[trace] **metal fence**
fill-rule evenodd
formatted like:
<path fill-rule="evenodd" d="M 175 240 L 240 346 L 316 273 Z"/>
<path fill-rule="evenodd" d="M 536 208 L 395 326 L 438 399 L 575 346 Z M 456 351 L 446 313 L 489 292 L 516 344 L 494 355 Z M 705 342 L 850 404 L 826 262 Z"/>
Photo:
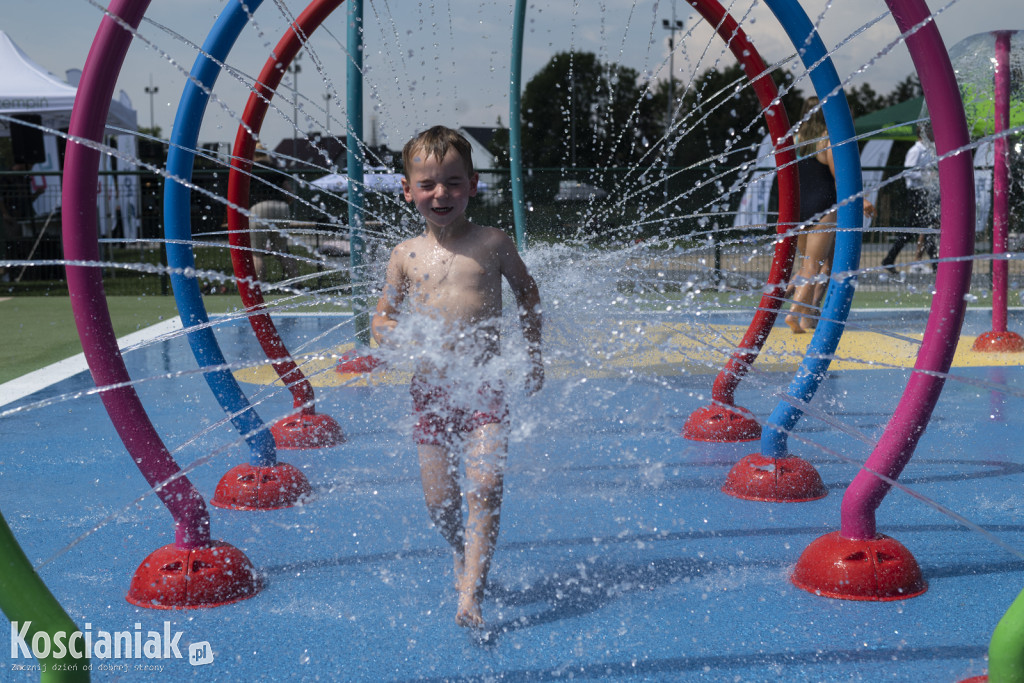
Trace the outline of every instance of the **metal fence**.
<path fill-rule="evenodd" d="M 623 168 L 619 169 L 532 169 L 524 177 L 528 241 L 572 241 L 603 250 L 628 246 L 635 253 L 622 277 L 635 280 L 638 287 L 679 287 L 691 281 L 721 289 L 756 290 L 767 280 L 774 246 L 774 225 L 733 226 L 733 217 L 740 197 L 696 170 Z M 60 175 L 39 191 L 29 175 L 0 172 L 0 195 L 5 207 L 0 235 L 0 252 L 5 260 L 17 262 L 2 275 L 8 292 L 32 291 L 34 282 L 53 288 L 64 279 L 61 251 Z M 130 227 L 118 219 L 107 221 L 101 239 L 101 257 L 112 265 L 103 274 L 122 293 L 166 293 L 166 279 L 146 271 L 163 263 L 163 177 L 154 173 L 140 173 L 138 214 Z M 293 218 L 300 227 L 291 236 L 309 262 L 326 258 L 324 272 L 340 265 L 333 248 L 348 238 L 346 198 L 308 184 L 323 172 L 293 173 L 297 198 L 292 204 Z M 190 223 L 196 240 L 197 264 L 230 274 L 227 244 L 227 173 L 223 170 L 194 172 Z M 927 288 L 934 277 L 929 266 L 911 266 L 916 259 L 913 241 L 900 254 L 895 275 L 881 267 L 882 258 L 898 228 L 874 227 L 865 231 L 858 287 L 881 289 L 906 287 Z M 411 212 L 398 195 L 368 193 L 365 208 L 371 246 L 384 255 L 393 243 L 410 231 Z M 513 214 L 508 173 L 489 169 L 480 173 L 486 188 L 470 205 L 472 220 L 513 232 Z M 908 226 L 903 182 L 884 183 L 877 197 L 875 226 Z M 978 233 L 975 286 L 987 289 L 990 270 L 988 233 Z M 277 192 L 271 182 L 257 178 L 251 183 L 251 205 Z M 1010 254 L 1011 287 L 1024 287 L 1024 265 Z M 1020 236 L 1011 233 L 1010 251 L 1019 249 Z M 903 169 L 885 168 L 885 179 Z M 1012 218 L 1011 232 L 1020 225 L 1019 217 Z M 651 244 L 651 249 L 638 249 L 637 244 Z"/>

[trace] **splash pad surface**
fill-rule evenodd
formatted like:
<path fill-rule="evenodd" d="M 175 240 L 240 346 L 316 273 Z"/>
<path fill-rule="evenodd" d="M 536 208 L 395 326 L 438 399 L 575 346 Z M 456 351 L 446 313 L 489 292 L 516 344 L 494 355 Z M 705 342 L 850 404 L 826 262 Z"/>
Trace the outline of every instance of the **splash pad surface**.
<path fill-rule="evenodd" d="M 658 489 L 665 488 L 671 477 L 666 477 L 665 468 L 673 465 L 673 461 L 662 454 L 656 458 L 653 457 L 657 446 L 651 446 L 646 440 L 658 436 L 657 427 L 667 420 L 666 415 L 671 415 L 671 411 L 666 411 L 663 406 L 667 404 L 675 405 L 680 402 L 685 402 L 683 395 L 691 396 L 699 391 L 694 389 L 688 382 L 692 373 L 686 368 L 681 368 L 682 381 L 674 381 L 665 378 L 675 378 L 681 376 L 668 373 L 643 372 L 645 370 L 652 371 L 657 363 L 648 360 L 645 365 L 641 361 L 631 367 L 629 361 L 619 374 L 612 372 L 605 376 L 590 375 L 584 372 L 578 379 L 570 375 L 564 379 L 564 385 L 559 386 L 557 377 L 555 387 L 562 390 L 557 399 L 550 402 L 543 412 L 535 414 L 534 419 L 525 421 L 531 427 L 523 431 L 522 436 L 529 436 L 522 442 L 529 442 L 537 436 L 546 433 L 550 440 L 558 449 L 551 452 L 543 450 L 543 458 L 550 459 L 549 453 L 557 453 L 560 461 L 559 467 L 564 467 L 561 463 L 569 463 L 569 467 L 576 467 L 585 475 L 590 472 L 600 472 L 612 468 L 635 469 L 639 466 L 644 467 L 641 471 L 643 485 Z M 557 606 L 570 599 L 579 585 L 587 588 L 579 590 L 580 596 L 589 596 L 604 591 L 606 595 L 613 597 L 618 595 L 629 596 L 639 587 L 643 590 L 648 590 L 652 587 L 674 586 L 680 578 L 692 580 L 701 573 L 701 565 L 695 565 L 667 572 L 672 576 L 667 579 L 663 577 L 664 571 L 651 573 L 637 567 L 655 567 L 659 564 L 664 564 L 662 558 L 656 558 L 641 560 L 642 564 L 637 564 L 635 557 L 637 552 L 655 547 L 654 541 L 666 540 L 670 541 L 675 540 L 665 529 L 670 519 L 683 535 L 695 532 L 696 528 L 691 520 L 687 528 L 687 518 L 682 516 L 659 520 L 660 526 L 648 524 L 643 518 L 658 517 L 648 512 L 647 508 L 653 505 L 664 506 L 666 498 L 670 500 L 670 510 L 675 514 L 694 514 L 694 509 L 687 509 L 685 502 L 673 502 L 670 497 L 660 496 L 652 499 L 648 496 L 636 496 L 631 488 L 637 488 L 634 479 L 622 479 L 613 481 L 602 488 L 585 485 L 581 488 L 579 484 L 572 481 L 566 481 L 566 485 L 558 488 L 558 493 L 564 493 L 565 489 L 572 490 L 580 488 L 583 494 L 570 498 L 574 508 L 584 508 L 584 513 L 596 515 L 608 512 L 609 508 L 623 507 L 622 501 L 624 497 L 630 502 L 624 506 L 624 510 L 633 511 L 632 514 L 620 515 L 612 518 L 609 530 L 615 530 L 614 525 L 620 527 L 613 538 L 618 540 L 625 539 L 629 542 L 636 542 L 637 546 L 631 549 L 633 554 L 620 560 L 615 560 L 615 554 L 611 549 L 611 541 L 601 541 L 612 537 L 607 536 L 591 535 L 590 544 L 602 551 L 602 555 L 590 554 L 583 563 L 576 561 L 573 565 L 579 574 L 579 579 L 575 579 L 570 572 L 566 575 L 566 569 L 558 570 L 559 562 L 551 563 L 550 558 L 542 560 L 534 565 L 526 564 L 526 566 L 540 566 L 545 562 L 557 568 L 549 573 L 538 574 L 534 579 L 530 579 L 528 573 L 525 581 L 520 577 L 513 577 L 523 589 L 518 592 L 528 594 L 536 586 L 549 584 L 548 577 L 554 577 L 554 609 L 558 611 Z M 649 661 L 666 660 L 663 650 L 660 654 L 654 650 L 660 647 L 659 643 L 664 643 L 667 623 L 664 619 L 659 629 L 641 637 L 644 644 L 639 648 L 644 651 L 640 654 L 628 652 L 620 641 L 614 641 L 613 649 L 607 645 L 603 651 L 606 655 L 613 654 L 618 660 L 625 661 L 625 657 L 629 655 L 629 666 L 633 669 L 624 671 L 630 674 L 647 674 L 651 676 L 676 676 L 686 671 L 686 666 L 675 665 L 676 672 L 664 667 L 637 670 L 638 665 Z M 495 637 L 490 645 L 494 648 L 499 646 L 499 641 L 507 636 L 511 637 L 522 629 L 517 629 L 517 625 L 524 625 L 528 629 L 532 623 L 540 627 L 553 621 L 549 620 L 538 620 L 528 614 L 507 615 L 506 610 L 512 611 L 517 605 L 529 604 L 530 600 L 516 599 L 516 594 L 500 584 L 496 584 L 495 596 L 498 597 L 498 621 L 492 616 L 492 621 L 496 623 L 495 630 Z M 853 412 L 838 424 L 828 420 L 829 410 L 818 408 L 818 416 L 824 423 L 831 423 L 830 427 L 837 427 L 848 438 L 832 446 L 824 442 L 812 443 L 817 451 L 828 456 L 840 456 L 842 452 L 851 450 L 849 436 L 853 436 L 869 446 L 873 437 L 863 432 L 869 427 L 862 427 L 856 421 L 863 415 L 871 415 L 870 410 L 879 411 L 878 404 L 879 398 L 876 391 L 870 395 L 874 402 L 865 403 L 865 408 L 861 413 Z M 578 665 L 562 656 L 547 669 L 507 669 L 484 671 L 483 675 L 498 673 L 503 675 L 508 672 L 512 677 L 524 678 L 558 676 L 579 674 L 589 677 L 604 677 L 615 675 L 614 666 L 597 661 L 593 666 Z M 731 626 L 728 631 L 709 629 L 706 636 L 709 647 L 701 652 L 695 652 L 694 656 L 711 653 L 721 656 L 722 652 L 732 651 L 723 648 L 719 641 L 723 640 L 731 646 L 738 641 L 743 647 L 751 643 L 765 644 L 766 640 L 763 636 L 759 640 Z M 195 431 L 195 417 L 193 423 L 194 431 L 184 436 L 169 434 L 169 438 L 178 438 L 184 445 L 175 449 L 182 460 L 186 460 L 185 448 L 192 446 L 198 446 L 212 434 Z M 591 519 L 589 517 L 549 515 L 548 519 L 553 523 L 548 528 L 556 528 L 560 532 L 571 523 L 573 529 L 581 527 L 579 519 Z M 382 386 L 371 386 L 366 388 L 366 398 L 374 398 L 373 394 L 378 391 L 383 391 L 389 388 L 399 393 L 383 394 L 378 395 L 385 403 L 388 401 L 397 402 L 397 398 L 402 395 L 396 385 L 386 384 Z M 634 622 L 642 623 L 648 601 L 642 601 L 639 606 L 633 605 L 624 611 L 631 617 L 629 622 L 624 618 L 620 618 L 620 624 L 632 626 Z M 598 645 L 609 641 L 606 637 L 601 635 L 601 627 L 582 623 L 574 626 L 579 627 L 569 632 L 575 634 L 589 634 L 593 638 L 593 634 L 598 634 Z M 555 620 L 555 623 L 562 622 L 567 618 L 578 617 L 582 614 L 589 614 L 595 611 L 605 611 L 604 607 L 607 603 L 603 602 L 594 606 L 589 610 L 577 607 L 567 613 L 562 609 L 563 615 Z M 392 424 L 378 412 L 360 417 L 368 427 L 366 433 L 376 433 L 375 429 L 381 424 Z M 613 424 L 626 430 L 613 436 L 610 443 L 602 443 L 601 438 L 607 431 L 607 427 L 597 428 L 587 423 L 596 423 L 602 425 Z M 398 577 L 402 584 L 413 583 L 409 573 L 397 574 L 389 568 L 386 575 L 378 572 L 378 576 L 386 585 L 392 577 Z M 779 393 L 770 378 L 770 376 L 760 378 L 762 383 L 754 387 L 760 390 L 768 390 L 768 395 L 774 396 Z M 844 393 L 831 396 L 831 404 L 838 410 L 849 400 L 850 390 L 845 388 Z M 355 522 L 361 522 L 357 531 L 353 532 L 353 538 L 358 537 L 360 532 L 367 533 L 368 525 L 375 525 L 375 519 L 359 519 L 355 515 L 351 520 Z M 607 583 L 600 581 L 594 582 L 590 579 L 596 575 L 613 579 L 625 577 L 626 582 L 614 582 L 611 589 L 605 590 Z M 403 531 L 402 545 L 412 547 L 408 521 L 403 518 L 401 527 Z M 715 567 L 724 567 L 733 568 L 735 564 L 723 563 L 716 565 L 714 564 L 704 567 L 702 573 L 706 576 L 719 573 Z M 586 509 L 590 502 L 585 495 L 592 488 L 601 492 L 597 495 L 601 504 L 597 506 L 590 505 L 591 510 Z M 575 641 L 579 645 L 571 651 L 579 656 L 592 654 L 592 649 L 579 646 L 581 635 L 575 635 Z M 423 666 L 425 661 L 421 661 L 415 675 L 421 678 L 425 676 L 424 671 L 434 673 L 438 667 Z M 523 660 L 525 664 L 531 667 L 546 666 L 536 655 Z M 378 600 L 374 610 L 374 616 L 380 618 L 382 612 L 392 616 L 395 612 L 388 609 L 382 609 L 382 603 Z M 527 541 L 530 551 L 540 547 L 546 539 L 542 536 L 541 541 L 531 536 Z M 388 677 L 388 670 L 375 670 L 371 669 L 367 671 L 372 678 Z M 752 633 L 761 633 L 770 627 L 755 619 Z M 302 568 L 310 565 L 304 564 L 284 564 L 285 570 L 299 569 L 295 575 L 302 575 Z M 559 421 L 557 429 L 546 430 L 552 415 L 558 415 Z M 527 641 L 521 641 L 513 648 L 528 651 L 535 648 Z M 633 538 L 637 533 L 646 532 L 648 530 L 659 534 L 653 539 L 645 537 Z M 571 551 L 577 543 L 556 540 L 556 544 Z M 300 657 L 300 663 L 305 664 L 312 660 L 307 647 Z M 990 386 L 1006 387 L 1006 378 L 1002 377 L 992 381 Z M 574 607 L 581 603 L 587 604 L 586 597 L 581 597 L 577 600 L 569 600 L 570 607 Z M 715 613 L 716 617 L 732 611 L 723 604 Z M 711 538 L 717 539 L 729 535 L 726 531 L 716 530 Z M 557 497 L 552 493 L 547 495 L 546 503 L 550 505 L 552 500 L 564 500 L 562 496 Z M 650 606 L 650 611 L 657 612 L 659 607 L 668 604 L 672 601 L 666 600 L 657 603 L 657 607 Z M 673 614 L 685 613 L 684 605 L 676 603 Z M 767 529 L 761 528 L 745 529 L 744 533 L 764 533 Z M 544 487 L 538 485 L 537 501 L 545 498 Z M 825 633 L 831 635 L 838 631 L 835 624 L 828 624 L 829 629 Z M 826 305 L 825 309 L 829 316 L 845 317 L 845 313 L 828 313 L 831 307 Z M 385 515 L 378 515 L 376 519 L 379 524 L 386 528 Z M 407 644 L 407 651 L 416 642 L 407 635 L 404 640 Z M 80 321 L 90 322 L 94 315 L 78 315 Z M 575 456 L 582 443 L 587 455 L 579 457 Z M 726 518 L 732 520 L 739 518 L 738 511 L 727 514 Z M 276 551 L 287 550 L 290 544 L 286 543 L 272 549 Z M 772 651 L 785 652 L 784 644 L 778 643 Z M 260 402 L 267 402 L 273 393 L 263 393 Z M 663 358 L 659 364 L 664 366 L 671 364 L 672 358 Z M 542 466 L 539 470 L 555 475 L 555 470 Z M 199 423 L 202 428 L 203 419 L 211 413 L 201 412 Z M 343 487 L 328 487 L 328 493 L 333 494 Z M 382 489 L 387 494 L 385 487 L 374 488 L 374 496 L 379 495 Z M 690 607 L 689 613 L 695 617 L 701 610 Z M 625 637 L 629 632 L 629 627 L 624 631 L 617 632 L 616 636 Z M 703 664 L 707 673 L 720 669 Z M 711 462 L 705 453 L 705 458 L 699 463 L 705 466 Z M 391 678 L 407 676 L 402 672 L 396 674 L 392 671 Z M 346 386 L 338 391 L 358 390 L 358 388 Z M 377 438 L 373 443 L 375 447 L 380 447 L 383 441 Z M 912 516 L 902 515 L 898 518 L 903 523 Z M 578 407 L 581 401 L 572 399 L 585 396 L 582 408 Z M 638 434 L 630 431 L 630 425 L 638 426 Z M 708 600 L 709 592 L 700 595 L 700 600 Z M 865 637 L 863 647 L 870 648 L 869 639 Z M 926 347 L 935 340 L 935 335 L 930 335 Z M 736 550 L 736 558 L 743 558 L 743 551 Z M 401 606 L 408 604 L 403 602 L 396 603 L 399 608 L 398 613 L 402 613 Z M 922 675 L 931 677 L 936 673 L 929 670 Z M 664 393 L 669 396 L 668 400 L 658 397 L 659 393 Z M 320 567 L 325 566 L 324 562 L 314 562 L 313 566 Z M 407 556 L 399 553 L 393 556 L 399 560 Z M 821 656 L 822 649 L 817 645 L 816 656 Z M 993 407 L 991 416 L 996 416 L 1000 412 Z M 710 515 L 703 518 L 703 523 L 709 524 Z M 186 390 L 182 393 L 173 395 L 192 396 Z M 611 561 L 608 569 L 600 562 Z M 979 380 L 970 386 L 984 386 Z M 678 646 L 672 652 L 678 660 Z M 319 526 L 314 526 L 309 531 L 314 534 Z M 707 557 L 698 553 L 697 557 L 702 561 Z M 402 586 L 405 595 L 411 590 L 407 587 Z M 124 439 L 131 450 L 131 439 Z M 614 618 L 614 614 L 606 613 L 602 616 Z M 760 653 L 763 657 L 767 647 L 762 647 Z M 543 604 L 552 605 L 552 600 L 545 600 Z M 958 322 L 961 317 L 957 312 L 954 316 Z M 712 336 L 716 337 L 723 331 L 716 331 Z M 838 375 L 830 378 L 838 381 L 841 377 Z M 603 525 L 598 521 L 594 526 L 599 528 Z M 940 295 L 947 288 L 939 287 Z M 827 352 L 829 356 L 834 347 L 829 347 Z M 401 425 L 400 419 L 392 422 L 397 425 Z M 300 524 L 296 526 L 285 525 L 289 528 L 299 528 Z M 375 539 L 376 542 L 368 545 L 376 546 L 380 539 Z M 671 563 L 675 561 L 673 556 L 667 558 Z M 858 622 L 848 620 L 847 626 Z M 649 384 L 655 385 L 658 389 L 650 389 Z M 585 386 L 584 380 L 594 380 Z M 651 420 L 651 416 L 658 416 L 659 420 Z M 778 619 L 778 612 L 773 612 L 773 617 Z M 593 627 L 588 631 L 581 631 L 588 626 Z M 678 640 L 678 636 L 669 638 L 675 642 Z M 543 523 L 546 518 L 542 515 L 539 520 Z M 947 367 L 943 366 L 940 372 L 944 373 Z M 543 405 L 543 401 L 537 401 L 536 405 Z M 693 638 L 694 643 L 701 642 L 697 638 Z M 394 452 L 390 452 L 387 457 L 393 457 Z M 272 571 L 265 571 L 268 578 Z M 794 434 L 795 440 L 799 440 L 798 434 Z M 565 575 L 573 578 L 568 580 L 564 579 Z M 460 668 L 458 673 L 464 673 L 464 669 Z M 444 657 L 445 663 L 452 660 Z M 377 643 L 366 643 L 372 647 Z M 951 438 L 944 443 L 954 442 Z M 411 660 L 407 653 L 406 662 Z M 83 340 L 90 336 L 83 334 Z M 712 610 L 708 610 L 708 615 L 713 614 Z M 959 297 L 958 293 L 953 296 L 954 299 Z M 673 477 L 680 472 L 672 472 Z M 642 486 L 638 490 L 643 495 Z M 664 494 L 663 490 L 659 490 L 658 494 Z M 817 631 L 819 638 L 823 632 Z M 250 611 L 250 623 L 257 620 L 252 620 Z M 799 618 L 794 618 L 796 622 L 800 623 Z M 823 368 L 820 375 L 825 376 Z M 882 415 L 886 415 L 887 411 L 883 410 Z M 898 644 L 901 648 L 905 641 Z M 350 413 L 349 417 L 358 417 Z M 549 637 L 549 643 L 555 641 Z M 392 661 L 386 657 L 383 661 Z M 558 649 L 550 646 L 549 650 Z M 434 613 L 431 609 L 427 615 Z M 379 663 L 375 657 L 374 664 Z M 801 670 L 800 674 L 804 675 L 805 671 Z M 615 494 L 622 491 L 626 494 Z M 338 545 L 332 543 L 331 548 Z M 879 636 L 871 636 L 880 640 Z M 84 187 L 91 183 L 85 182 Z M 858 395 L 855 390 L 852 395 Z M 793 422 L 787 424 L 793 427 Z M 581 433 L 587 436 L 581 438 Z M 669 439 L 663 439 L 667 444 Z M 212 456 L 202 456 L 207 459 Z M 639 530 L 633 530 L 634 525 Z M 564 555 L 558 555 L 560 560 Z M 633 566 L 628 565 L 632 560 Z M 576 396 L 571 395 L 579 391 Z M 337 672 L 341 676 L 341 669 Z M 963 310 L 957 307 L 956 311 Z M 741 608 L 734 611 L 743 611 Z M 802 640 L 799 645 L 805 644 Z M 837 660 L 841 659 L 834 654 Z M 742 678 L 734 675 L 733 678 Z M 135 458 L 140 463 L 141 459 Z M 563 633 L 562 639 L 566 640 Z M 346 634 L 340 634 L 343 638 Z M 189 424 L 186 419 L 185 424 Z M 705 507 L 710 507 L 705 503 Z M 734 650 L 739 654 L 739 650 Z"/>
<path fill-rule="evenodd" d="M 256 513 L 210 509 L 219 536 L 245 552 L 265 579 L 264 591 L 250 600 L 213 609 L 175 612 L 137 609 L 124 600 L 130 575 L 150 549 L 170 539 L 165 510 L 124 460 L 124 450 L 95 394 L 19 413 L 3 407 L 7 452 L 0 488 L 10 526 L 33 562 L 44 561 L 93 528 L 97 529 L 39 571 L 75 622 L 99 630 L 162 630 L 164 619 L 183 634 L 180 645 L 208 641 L 216 657 L 211 665 L 191 667 L 186 659 L 142 661 L 165 666 L 161 677 L 221 680 L 226 676 L 274 680 L 498 680 L 643 678 L 649 680 L 956 680 L 982 672 L 990 632 L 1024 582 L 1019 558 L 920 499 L 924 497 L 987 529 L 1003 543 L 1020 548 L 1019 495 L 1024 469 L 1015 461 L 1023 417 L 987 386 L 1014 387 L 1024 376 L 1016 365 L 1000 367 L 955 366 L 934 415 L 901 484 L 915 492 L 893 491 L 879 510 L 879 531 L 899 536 L 918 559 L 930 588 L 920 597 L 895 603 L 847 602 L 818 597 L 792 586 L 789 576 L 800 553 L 813 539 L 838 528 L 841 494 L 857 468 L 840 457 L 862 461 L 880 434 L 906 380 L 907 369 L 832 369 L 791 440 L 791 448 L 817 467 L 830 493 L 820 502 L 764 505 L 730 498 L 719 491 L 729 469 L 752 445 L 695 443 L 677 436 L 683 421 L 706 397 L 708 375 L 660 363 L 599 375 L 553 368 L 547 388 L 531 401 L 514 401 L 518 430 L 511 445 L 503 521 L 485 612 L 496 637 L 484 648 L 455 625 L 450 554 L 426 516 L 409 429 L 407 388 L 401 381 L 331 387 L 320 399 L 348 432 L 348 444 L 292 457 L 317 491 L 315 501 L 297 508 Z M 209 457 L 188 475 L 205 497 L 211 496 L 224 467 L 243 456 L 246 448 L 228 424 L 210 427 L 222 414 L 197 371 L 183 336 L 173 336 L 125 355 L 132 376 L 160 378 L 136 385 L 142 400 L 184 469 Z M 764 420 L 792 372 L 753 372 L 741 391 L 743 402 Z M 262 359 L 245 320 L 217 323 L 219 340 L 231 358 Z M 289 345 L 301 346 L 338 322 L 330 317 L 282 317 L 281 331 Z M 857 315 L 851 322 L 909 337 L 923 324 L 920 314 Z M 290 395 L 279 388 L 247 386 L 268 416 L 291 410 Z M 23 399 L 22 404 L 93 388 L 86 372 Z M 672 325 L 708 339 L 712 325 L 731 325 L 727 317 L 696 320 L 677 316 Z M 985 330 L 984 312 L 970 312 L 964 335 Z M 117 680 L 119 675 L 95 671 L 95 680 Z"/>

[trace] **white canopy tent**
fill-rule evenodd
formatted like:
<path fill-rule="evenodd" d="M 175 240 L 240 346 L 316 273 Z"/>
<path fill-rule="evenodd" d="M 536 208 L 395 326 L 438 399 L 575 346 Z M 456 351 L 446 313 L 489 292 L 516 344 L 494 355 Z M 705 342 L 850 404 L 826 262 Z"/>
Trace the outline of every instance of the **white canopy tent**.
<path fill-rule="evenodd" d="M 67 130 L 77 90 L 77 71 L 74 83 L 65 82 L 36 63 L 4 32 L 0 30 L 0 137 L 10 136 L 12 119 L 28 115 L 40 117 L 37 125 L 43 128 L 43 144 L 47 158 L 30 169 L 41 174 L 60 170 L 57 134 Z M 129 174 L 121 174 L 116 176 L 104 175 L 98 188 L 98 205 L 101 234 L 110 235 L 119 225 L 125 238 L 132 239 L 138 236 L 140 196 L 138 176 Z M 117 98 L 112 100 L 107 120 L 107 144 L 116 148 L 119 158 L 115 161 L 111 155 L 103 155 L 102 170 L 135 171 L 136 165 L 130 161 L 136 158 L 137 113 L 123 90 Z M 37 216 L 52 216 L 60 204 L 60 177 L 53 175 L 37 175 L 32 178 L 33 188 L 46 190 L 33 204 Z"/>
<path fill-rule="evenodd" d="M 364 175 L 364 185 L 367 192 L 385 192 L 398 194 L 402 192 L 401 180 L 404 175 L 400 174 L 374 172 L 372 171 Z M 347 193 L 349 186 L 349 179 L 346 174 L 332 173 L 309 182 L 312 186 L 324 189 L 330 192 Z"/>
<path fill-rule="evenodd" d="M 8 136 L 10 132 L 9 119 L 17 115 L 34 114 L 42 117 L 41 126 L 60 132 L 68 128 L 72 107 L 78 87 L 62 80 L 39 65 L 17 46 L 5 32 L 0 31 L 0 136 Z M 116 98 L 111 103 L 107 126 L 137 131 L 137 113 L 129 104 Z"/>

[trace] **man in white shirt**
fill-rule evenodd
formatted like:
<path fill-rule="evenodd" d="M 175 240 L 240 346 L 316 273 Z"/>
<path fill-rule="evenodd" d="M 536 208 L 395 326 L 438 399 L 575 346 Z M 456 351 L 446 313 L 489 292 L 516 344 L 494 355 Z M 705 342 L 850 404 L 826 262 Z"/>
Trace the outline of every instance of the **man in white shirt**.
<path fill-rule="evenodd" d="M 924 228 L 931 227 L 933 217 L 932 194 L 937 188 L 937 169 L 933 143 L 922 129 L 927 124 L 919 124 L 919 138 L 906 154 L 904 164 L 904 178 L 906 187 L 908 228 Z M 881 263 L 894 275 L 896 270 L 893 264 L 906 243 L 916 238 L 917 242 L 916 258 L 920 260 L 926 251 L 932 262 L 936 257 L 935 239 L 933 235 L 912 231 L 897 234 L 891 247 Z M 935 262 L 931 264 L 931 271 L 935 270 Z"/>

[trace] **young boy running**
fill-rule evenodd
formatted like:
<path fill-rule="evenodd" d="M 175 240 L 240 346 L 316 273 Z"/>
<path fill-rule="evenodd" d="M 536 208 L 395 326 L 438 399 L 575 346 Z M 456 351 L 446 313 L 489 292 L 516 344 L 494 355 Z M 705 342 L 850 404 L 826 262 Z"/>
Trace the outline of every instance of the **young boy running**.
<path fill-rule="evenodd" d="M 455 622 L 463 626 L 482 628 L 481 604 L 498 533 L 509 423 L 502 382 L 487 363 L 500 354 L 500 328 L 503 276 L 515 296 L 530 363 L 526 390 L 533 395 L 544 383 L 541 349 L 542 324 L 539 291 L 510 238 L 500 230 L 471 223 L 465 214 L 470 198 L 477 194 L 478 176 L 473 169 L 470 143 L 456 131 L 438 125 L 409 140 L 403 151 L 404 173 L 402 184 L 404 195 L 427 221 L 424 233 L 400 243 L 392 252 L 387 268 L 384 289 L 372 321 L 372 334 L 380 345 L 401 344 L 405 335 L 395 332 L 401 318 L 404 326 L 419 323 L 440 331 L 440 344 L 420 354 L 410 388 L 414 404 L 415 428 L 423 490 L 430 518 L 453 549 L 458 600 Z M 466 466 L 468 521 L 463 525 L 462 494 L 459 482 L 460 452 Z"/>

